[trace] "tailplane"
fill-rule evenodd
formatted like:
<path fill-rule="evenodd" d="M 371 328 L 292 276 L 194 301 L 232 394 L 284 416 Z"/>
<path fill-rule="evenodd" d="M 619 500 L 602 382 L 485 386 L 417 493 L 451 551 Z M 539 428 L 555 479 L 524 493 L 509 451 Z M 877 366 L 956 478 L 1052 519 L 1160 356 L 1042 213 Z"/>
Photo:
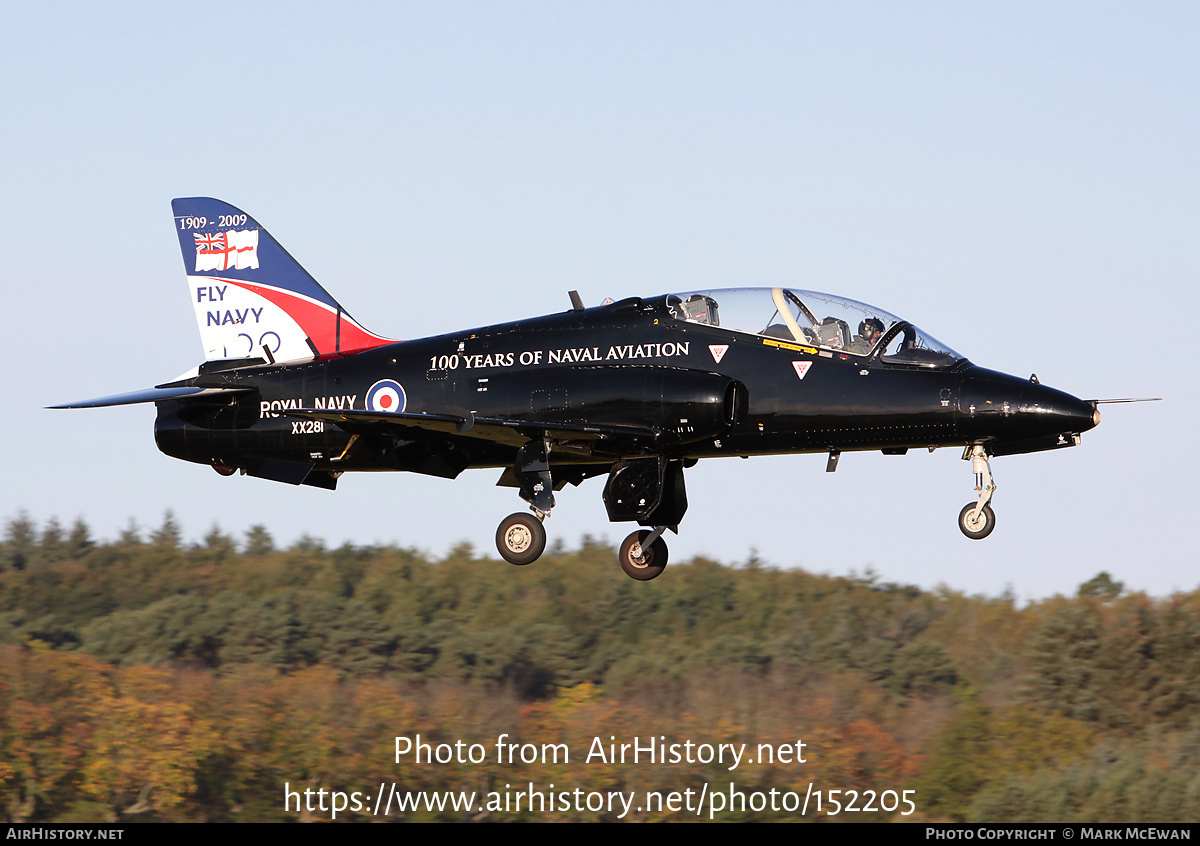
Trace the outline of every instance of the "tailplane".
<path fill-rule="evenodd" d="M 269 361 L 295 361 L 336 354 L 352 354 L 393 342 L 366 330 L 350 316 L 258 222 L 239 209 L 213 198 L 184 198 L 172 200 L 175 226 L 188 278 L 189 292 L 207 360 L 264 358 Z"/>

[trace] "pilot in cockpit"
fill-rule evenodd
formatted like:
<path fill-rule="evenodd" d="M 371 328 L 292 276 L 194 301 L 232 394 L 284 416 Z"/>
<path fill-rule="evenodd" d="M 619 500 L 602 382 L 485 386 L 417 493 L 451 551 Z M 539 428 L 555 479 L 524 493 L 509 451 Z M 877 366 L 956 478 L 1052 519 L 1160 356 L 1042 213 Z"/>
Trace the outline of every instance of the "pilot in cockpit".
<path fill-rule="evenodd" d="M 883 333 L 884 327 L 882 321 L 874 317 L 864 319 L 859 325 L 859 333 L 847 347 L 847 352 L 864 355 L 870 352 Z"/>

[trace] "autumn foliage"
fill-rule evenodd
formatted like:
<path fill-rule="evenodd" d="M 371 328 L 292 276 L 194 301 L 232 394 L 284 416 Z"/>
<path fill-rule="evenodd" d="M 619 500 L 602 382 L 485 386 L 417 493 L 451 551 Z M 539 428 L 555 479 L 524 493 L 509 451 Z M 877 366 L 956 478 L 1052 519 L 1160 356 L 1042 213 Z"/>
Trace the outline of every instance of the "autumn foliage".
<path fill-rule="evenodd" d="M 732 567 L 701 559 L 675 565 L 655 583 L 634 583 L 620 575 L 610 548 L 586 541 L 576 550 L 553 549 L 533 567 L 515 568 L 460 547 L 439 561 L 405 548 L 345 546 L 331 551 L 310 537 L 283 551 L 257 526 L 241 544 L 214 528 L 199 544 L 185 545 L 172 518 L 144 538 L 135 526 L 114 542 L 96 543 L 80 521 L 68 531 L 52 520 L 40 528 L 24 515 L 9 520 L 0 558 L 0 811 L 8 821 L 269 821 L 330 819 L 332 814 L 285 804 L 287 791 L 377 791 L 382 783 L 410 791 L 496 791 L 529 784 L 587 791 L 713 791 L 916 790 L 916 814 L 868 810 L 820 820 L 1170 821 L 1200 816 L 1200 592 L 1159 599 L 1127 593 L 1106 574 L 1086 583 L 1078 594 L 1018 608 L 1010 597 L 984 598 L 881 582 L 875 575 L 839 579 L 749 562 Z M 805 761 L 689 762 L 636 766 L 586 757 L 595 742 L 630 742 L 634 738 L 780 749 L 803 740 Z M 388 819 L 615 820 L 610 811 L 525 809 L 500 813 L 421 809 L 389 813 Z M 419 736 L 430 744 L 478 743 L 488 751 L 480 762 L 396 762 L 395 738 Z M 499 761 L 494 745 L 502 735 L 517 744 L 566 746 L 565 760 Z M 800 820 L 801 814 L 731 808 L 716 817 L 727 820 Z M 680 814 L 645 806 L 622 817 L 627 820 L 680 819 Z M 338 816 L 350 822 L 375 818 L 361 811 Z"/>

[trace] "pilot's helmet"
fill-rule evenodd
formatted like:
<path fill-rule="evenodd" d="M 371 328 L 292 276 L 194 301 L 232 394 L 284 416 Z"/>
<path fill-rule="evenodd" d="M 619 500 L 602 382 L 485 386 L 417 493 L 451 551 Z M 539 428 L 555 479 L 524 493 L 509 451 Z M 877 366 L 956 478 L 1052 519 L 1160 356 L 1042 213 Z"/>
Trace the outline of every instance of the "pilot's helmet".
<path fill-rule="evenodd" d="M 859 334 L 863 339 L 871 339 L 875 332 L 882 334 L 884 330 L 883 322 L 877 318 L 866 318 L 860 323 Z"/>

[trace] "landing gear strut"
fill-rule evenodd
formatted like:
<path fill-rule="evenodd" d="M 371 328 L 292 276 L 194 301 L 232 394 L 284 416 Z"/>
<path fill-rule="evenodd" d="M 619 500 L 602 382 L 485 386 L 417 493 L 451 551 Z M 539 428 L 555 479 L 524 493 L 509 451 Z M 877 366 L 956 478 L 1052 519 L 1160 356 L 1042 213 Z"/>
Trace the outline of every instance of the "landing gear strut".
<path fill-rule="evenodd" d="M 971 459 L 976 479 L 976 490 L 980 492 L 977 502 L 967 504 L 960 512 L 958 520 L 959 528 L 966 537 L 976 540 L 980 540 L 988 536 L 995 527 L 996 519 L 994 512 L 989 503 L 996 488 L 989 466 L 987 453 L 983 445 L 977 444 L 968 448 L 963 457 Z"/>

